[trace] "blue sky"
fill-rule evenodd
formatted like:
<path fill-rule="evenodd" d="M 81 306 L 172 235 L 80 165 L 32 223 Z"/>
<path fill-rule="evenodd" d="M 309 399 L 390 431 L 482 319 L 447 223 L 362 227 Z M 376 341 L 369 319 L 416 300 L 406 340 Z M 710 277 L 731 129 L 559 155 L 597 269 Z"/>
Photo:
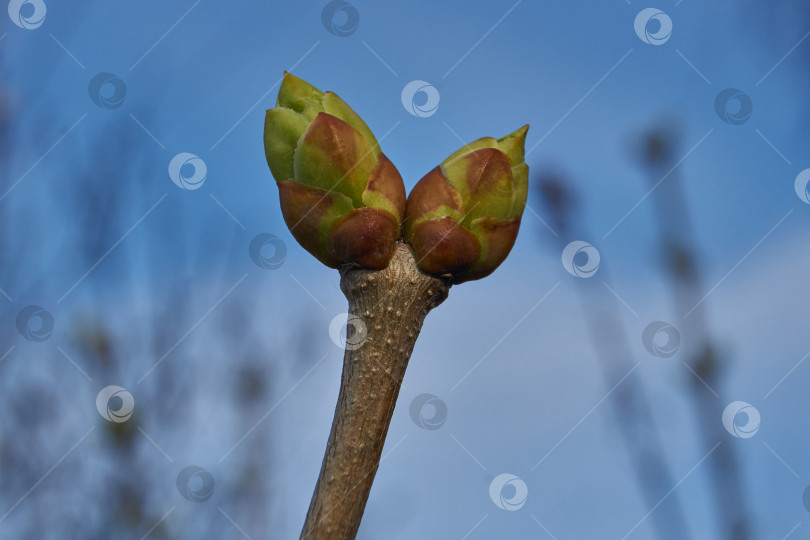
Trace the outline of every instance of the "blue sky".
<path fill-rule="evenodd" d="M 558 538 L 621 538 L 651 509 L 638 490 L 608 402 L 577 424 L 619 379 L 604 381 L 582 312 L 602 306 L 579 301 L 580 282 L 561 266 L 559 241 L 584 240 L 599 248 L 606 284 L 622 299 L 621 320 L 640 366 L 631 376 L 645 387 L 674 478 L 679 481 L 709 450 L 696 435 L 684 353 L 665 360 L 648 356 L 639 339 L 646 324 L 657 319 L 681 325 L 658 262 L 659 239 L 650 180 L 633 152 L 641 133 L 660 122 L 680 129 L 679 165 L 668 180 L 682 182 L 707 296 L 701 307 L 730 367 L 724 376 L 721 401 L 747 400 L 762 411 L 762 429 L 753 439 L 722 439 L 737 452 L 758 538 L 781 538 L 807 517 L 800 495 L 810 481 L 806 457 L 808 422 L 800 413 L 808 366 L 801 363 L 771 397 L 763 397 L 807 352 L 809 254 L 805 239 L 810 209 L 794 192 L 794 178 L 808 163 L 806 70 L 810 16 L 797 0 L 772 9 L 755 3 L 678 1 L 656 4 L 673 22 L 672 36 L 662 45 L 645 44 L 634 31 L 634 18 L 645 6 L 635 0 L 598 2 L 350 2 L 360 16 L 357 30 L 344 38 L 328 33 L 320 18 L 326 3 L 146 2 L 122 5 L 94 1 L 78 11 L 71 3 L 46 0 L 48 13 L 41 27 L 25 31 L 5 17 L 0 26 L 5 91 L 11 94 L 16 128 L 0 210 L 13 225 L 14 263 L 0 273 L 0 285 L 11 297 L 5 317 L 11 326 L 20 307 L 34 302 L 53 312 L 58 326 L 46 349 L 13 336 L 12 374 L 36 382 L 40 368 L 22 359 L 42 355 L 57 363 L 56 343 L 71 350 L 70 320 L 91 308 L 127 339 L 134 361 L 114 383 L 131 389 L 154 359 L 133 335 L 152 340 L 149 321 L 169 291 L 187 290 L 190 314 L 173 331 L 178 339 L 233 286 L 234 298 L 257 298 L 246 329 L 273 349 L 274 383 L 282 396 L 305 374 L 283 364 L 293 347 L 286 341 L 306 320 L 316 328 L 311 364 L 328 354 L 262 427 L 280 437 L 270 482 L 277 493 L 271 523 L 247 520 L 242 527 L 253 537 L 296 537 L 316 478 L 337 392 L 341 353 L 328 337 L 329 320 L 346 308 L 336 272 L 323 267 L 296 244 L 284 225 L 261 141 L 265 108 L 272 108 L 284 69 L 344 98 L 367 121 L 409 188 L 454 149 L 481 136 L 502 136 L 527 122 L 530 174 L 561 170 L 582 204 L 575 225 L 580 237 L 558 239 L 540 222 L 550 217 L 534 192 L 517 243 L 506 263 L 489 278 L 454 288 L 448 301 L 429 316 L 417 345 L 387 442 L 393 450 L 380 469 L 360 535 L 365 538 L 543 538 L 541 523 Z M 228 411 L 218 410 L 217 380 L 229 378 L 224 359 L 233 354 L 214 343 L 202 324 L 177 349 L 197 385 L 185 433 L 164 443 L 227 479 L 227 462 L 214 466 L 230 440 Z M 102 231 L 92 269 L 78 254 L 98 232 L 93 220 L 77 220 L 69 200 L 94 200 L 72 184 L 117 159 L 121 170 L 93 182 L 120 201 L 110 229 Z M 695 539 L 715 537 L 708 473 L 699 467 L 675 490 Z M 517 513 L 499 510 L 488 497 L 489 479 L 506 471 L 526 481 L 530 498 Z M 449 421 L 438 431 L 419 430 L 407 416 L 407 403 L 427 391 L 448 403 Z M 284 239 L 289 252 L 282 269 L 261 271 L 246 254 L 251 237 L 268 231 Z M 182 191 L 168 178 L 168 163 L 180 151 L 202 157 L 208 174 L 199 190 Z M 413 79 L 434 85 L 441 97 L 435 114 L 420 119 L 401 106 L 401 90 Z M 726 124 L 715 113 L 715 98 L 724 88 L 738 88 L 751 97 L 754 113 L 741 125 Z M 113 73 L 127 86 L 124 102 L 114 110 L 98 107 L 88 96 L 88 83 L 99 72 Z M 45 469 L 85 431 L 78 425 L 44 461 Z M 180 531 L 200 508 L 184 508 L 170 526 Z M 576 424 L 542 468 L 530 469 Z M 655 538 L 648 519 L 630 537 Z M 97 419 L 92 407 L 81 415 L 87 423 Z M 98 387 L 83 387 L 91 405 Z M 274 403 L 258 404 L 256 419 Z M 459 382 L 489 349 L 480 366 Z M 178 503 L 167 493 L 164 508 Z M 727 403 L 717 402 L 716 420 Z"/>

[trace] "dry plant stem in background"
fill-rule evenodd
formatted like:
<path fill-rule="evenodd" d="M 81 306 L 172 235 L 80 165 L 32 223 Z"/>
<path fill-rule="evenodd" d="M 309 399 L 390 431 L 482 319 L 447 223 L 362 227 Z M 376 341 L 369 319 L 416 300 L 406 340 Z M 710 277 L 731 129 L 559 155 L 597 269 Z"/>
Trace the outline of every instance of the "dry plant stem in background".
<path fill-rule="evenodd" d="M 302 539 L 339 540 L 355 538 L 381 457 L 386 435 L 409 359 L 427 313 L 446 299 L 450 286 L 449 281 L 422 273 L 418 268 L 411 249 L 406 244 L 397 243 L 389 267 L 379 271 L 348 267 L 341 268 L 341 288 L 349 302 L 349 326 L 356 334 L 348 336 L 339 396 L 323 463 L 301 536 Z"/>

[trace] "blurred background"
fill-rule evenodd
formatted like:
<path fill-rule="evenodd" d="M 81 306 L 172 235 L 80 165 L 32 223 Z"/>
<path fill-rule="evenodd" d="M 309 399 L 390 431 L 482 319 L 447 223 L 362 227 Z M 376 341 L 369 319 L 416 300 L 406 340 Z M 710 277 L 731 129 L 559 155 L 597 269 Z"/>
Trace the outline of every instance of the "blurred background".
<path fill-rule="evenodd" d="M 491 277 L 453 288 L 449 300 L 428 316 L 411 361 L 358 538 L 743 539 L 810 538 L 810 419 L 806 413 L 810 346 L 808 100 L 810 9 L 802 0 L 639 3 L 635 0 L 547 2 L 375 1 L 277 3 L 197 1 L 120 3 L 11 0 L 0 33 L 0 538 L 297 538 L 315 485 L 336 402 L 343 354 L 339 327 L 346 307 L 337 272 L 324 267 L 295 243 L 284 224 L 262 145 L 264 110 L 273 107 L 284 69 L 341 96 L 367 121 L 409 188 L 455 149 L 481 136 L 502 136 L 528 122 L 529 203 L 513 253 Z"/>

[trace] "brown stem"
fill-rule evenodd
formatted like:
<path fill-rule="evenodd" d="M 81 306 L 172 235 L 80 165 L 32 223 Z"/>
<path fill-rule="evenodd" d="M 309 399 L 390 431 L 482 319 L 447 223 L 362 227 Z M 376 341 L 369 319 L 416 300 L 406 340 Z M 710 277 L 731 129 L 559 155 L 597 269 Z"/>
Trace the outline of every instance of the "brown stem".
<path fill-rule="evenodd" d="M 417 267 L 411 250 L 406 244 L 398 243 L 393 257 L 387 269 L 376 271 L 352 268 L 341 269 L 341 288 L 349 301 L 349 332 L 339 396 L 322 467 L 300 538 L 318 540 L 351 540 L 356 536 L 377 469 L 403 377 L 416 340 L 427 313 L 446 299 L 450 286 L 450 282 L 422 273 Z"/>

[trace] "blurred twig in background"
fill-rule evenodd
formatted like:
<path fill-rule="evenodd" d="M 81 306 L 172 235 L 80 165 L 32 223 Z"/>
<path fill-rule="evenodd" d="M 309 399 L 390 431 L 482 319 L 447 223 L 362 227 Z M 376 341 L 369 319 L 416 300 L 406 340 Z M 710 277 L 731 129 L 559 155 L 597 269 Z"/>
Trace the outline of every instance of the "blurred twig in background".
<path fill-rule="evenodd" d="M 614 409 L 618 427 L 646 505 L 657 509 L 650 517 L 658 539 L 684 540 L 690 538 L 681 504 L 675 495 L 660 504 L 674 483 L 644 389 L 632 372 L 640 364 L 634 360 L 621 320 L 621 307 L 606 285 L 608 280 L 606 265 L 600 264 L 598 277 L 594 279 L 578 279 L 575 283 L 593 347 L 601 367 L 606 387 L 616 389 L 608 401 Z M 552 230 L 557 234 L 555 245 L 561 253 L 568 242 L 589 237 L 575 226 L 577 222 L 575 195 L 564 176 L 556 174 L 542 174 L 535 182 L 550 217 Z"/>
<path fill-rule="evenodd" d="M 726 438 L 726 432 L 718 420 L 724 404 L 719 389 L 723 367 L 710 334 L 705 305 L 701 304 L 706 290 L 698 268 L 695 250 L 696 236 L 689 216 L 680 176 L 675 167 L 681 153 L 679 133 L 671 122 L 663 122 L 648 131 L 641 142 L 639 156 L 652 184 L 658 186 L 651 192 L 659 227 L 661 251 L 664 269 L 669 277 L 674 310 L 678 315 L 683 339 L 681 348 L 686 364 L 694 375 L 689 377 L 689 387 L 696 418 L 706 448 L 710 448 Z M 713 480 L 713 488 L 720 529 L 726 539 L 741 540 L 752 538 L 743 487 L 735 454 L 732 445 L 722 443 L 708 460 Z"/>
<path fill-rule="evenodd" d="M 300 352 L 310 347 L 311 337 L 304 330 L 290 335 L 284 345 L 273 345 L 259 321 L 266 320 L 255 292 L 237 291 L 203 322 L 200 317 L 214 302 L 223 284 L 236 280 L 221 267 L 194 265 L 200 246 L 176 241 L 157 227 L 138 227 L 140 243 L 121 237 L 154 199 L 141 167 L 143 146 L 127 139 L 130 125 L 112 121 L 91 145 L 72 149 L 71 167 L 61 168 L 57 179 L 42 163 L 24 182 L 38 181 L 33 201 L 17 189 L 0 202 L 0 256 L 3 260 L 0 287 L 11 294 L 0 298 L 2 356 L 13 343 L 13 352 L 0 361 L 0 477 L 0 538 L 137 538 L 147 533 L 149 539 L 230 537 L 236 530 L 231 519 L 249 532 L 268 528 L 274 499 L 267 487 L 276 468 L 269 459 L 276 436 L 270 421 L 251 431 L 278 399 L 273 375 L 280 360 L 294 377 Z M 21 121 L 11 89 L 0 85 L 0 196 L 19 180 L 11 175 L 13 157 L 41 156 L 53 141 L 32 135 L 36 124 Z M 28 343 L 14 332 L 17 312 L 34 299 L 44 304 L 57 321 L 57 332 L 41 343 Z M 208 505 L 184 500 L 175 485 L 178 472 L 190 464 L 212 469 L 217 489 Z M 123 423 L 106 421 L 95 410 L 95 395 L 107 385 L 122 385 L 136 397 L 135 413 Z M 233 251 L 221 263 L 230 270 L 241 256 L 247 263 L 249 237 L 240 231 L 229 243 Z M 187 260 L 185 270 L 170 274 L 159 271 L 166 252 Z M 216 415 L 228 418 L 229 430 L 211 435 L 207 422 Z M 78 276 L 77 271 L 93 270 L 63 302 L 55 301 Z M 232 458 L 217 468 L 216 459 L 248 432 Z M 170 351 L 172 355 L 140 383 L 136 381 Z M 55 251 L 56 237 L 71 242 L 67 249 Z M 200 323 L 205 325 L 184 343 L 185 333 Z M 103 271 L 114 267 L 114 280 L 104 280 Z M 176 213 L 170 219 L 182 224 L 186 216 Z M 62 225 L 55 232 L 54 218 Z"/>

